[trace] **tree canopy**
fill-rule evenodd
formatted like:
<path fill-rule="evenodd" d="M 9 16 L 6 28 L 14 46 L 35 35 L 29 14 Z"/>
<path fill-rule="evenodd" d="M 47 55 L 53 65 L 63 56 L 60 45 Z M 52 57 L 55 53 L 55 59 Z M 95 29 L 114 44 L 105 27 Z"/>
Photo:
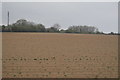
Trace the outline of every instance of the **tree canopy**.
<path fill-rule="evenodd" d="M 91 26 L 83 25 L 85 26 L 77 25 L 69 26 L 66 30 L 62 29 L 61 28 L 60 24 L 57 23 L 52 26 L 48 28 L 44 28 L 46 27 L 42 24 L 41 23 L 37 24 L 33 22 L 28 21 L 24 19 L 20 19 L 18 20 L 14 23 L 8 26 L 2 25 L 2 31 L 5 32 L 50 32 L 65 33 L 86 33 L 91 34 L 89 33 L 93 34 L 96 33 L 100 34 L 102 32 L 99 32 L 98 28 L 94 27 L 95 26 Z"/>

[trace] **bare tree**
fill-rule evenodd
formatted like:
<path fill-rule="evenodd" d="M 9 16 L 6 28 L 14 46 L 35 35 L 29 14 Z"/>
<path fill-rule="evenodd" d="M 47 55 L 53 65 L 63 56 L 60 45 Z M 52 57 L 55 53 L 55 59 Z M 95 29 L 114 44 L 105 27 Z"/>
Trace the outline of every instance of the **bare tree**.
<path fill-rule="evenodd" d="M 67 30 L 67 32 L 72 33 L 94 33 L 99 30 L 95 27 L 91 26 L 85 26 L 87 25 L 83 26 L 70 26 Z"/>
<path fill-rule="evenodd" d="M 60 30 L 61 26 L 57 23 L 52 26 L 52 27 L 56 29 L 58 32 Z"/>

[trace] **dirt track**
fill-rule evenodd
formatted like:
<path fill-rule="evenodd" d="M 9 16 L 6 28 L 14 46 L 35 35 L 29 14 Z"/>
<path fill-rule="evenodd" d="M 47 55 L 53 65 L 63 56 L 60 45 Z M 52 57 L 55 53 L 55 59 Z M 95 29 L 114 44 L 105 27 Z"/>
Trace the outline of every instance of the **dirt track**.
<path fill-rule="evenodd" d="M 4 33 L 2 34 L 3 42 L 2 48 L 3 52 L 3 77 L 6 78 L 56 78 L 84 78 L 116 78 L 118 75 L 118 43 L 118 39 L 117 35 L 102 35 L 82 34 L 68 34 L 48 33 Z"/>

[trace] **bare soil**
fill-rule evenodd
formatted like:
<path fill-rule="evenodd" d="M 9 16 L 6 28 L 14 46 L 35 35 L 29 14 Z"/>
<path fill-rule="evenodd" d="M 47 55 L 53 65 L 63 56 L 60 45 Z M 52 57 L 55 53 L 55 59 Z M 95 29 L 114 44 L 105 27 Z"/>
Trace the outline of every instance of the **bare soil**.
<path fill-rule="evenodd" d="M 105 35 L 85 34 L 74 34 L 54 33 L 14 33 L 10 32 L 12 33 L 3 33 L 2 36 L 2 59 L 3 69 L 2 74 L 3 78 L 117 78 L 118 76 L 118 36 L 116 35 Z"/>

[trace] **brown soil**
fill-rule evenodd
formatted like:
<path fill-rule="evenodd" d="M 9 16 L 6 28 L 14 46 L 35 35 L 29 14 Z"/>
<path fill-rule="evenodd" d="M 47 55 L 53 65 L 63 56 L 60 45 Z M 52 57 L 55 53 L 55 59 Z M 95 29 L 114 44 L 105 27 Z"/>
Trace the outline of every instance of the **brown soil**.
<path fill-rule="evenodd" d="M 103 35 L 83 34 L 74 34 L 54 33 L 3 33 L 2 36 L 3 36 L 2 49 L 3 55 L 2 53 L 3 59 L 3 78 L 117 78 L 118 76 L 118 36 L 116 35 Z"/>

